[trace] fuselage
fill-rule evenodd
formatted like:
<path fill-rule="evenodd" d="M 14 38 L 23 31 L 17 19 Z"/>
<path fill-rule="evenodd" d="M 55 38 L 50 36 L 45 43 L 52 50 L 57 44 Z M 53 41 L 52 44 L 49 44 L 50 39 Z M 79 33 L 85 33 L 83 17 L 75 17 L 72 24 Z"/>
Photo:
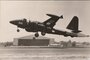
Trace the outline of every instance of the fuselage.
<path fill-rule="evenodd" d="M 53 28 L 47 27 L 42 23 L 38 22 L 32 22 L 28 24 L 26 28 L 25 26 L 25 30 L 29 32 L 50 32 L 52 29 Z"/>
<path fill-rule="evenodd" d="M 50 26 L 48 25 L 50 22 L 48 22 L 48 24 L 47 25 L 43 23 L 39 22 L 34 22 L 28 21 L 28 23 L 26 19 L 22 19 L 24 20 L 18 20 L 10 21 L 10 23 L 15 25 L 20 28 L 24 29 L 28 32 L 41 32 L 41 36 L 42 34 L 44 36 L 46 33 L 51 34 L 62 35 L 66 37 L 68 36 L 75 37 L 89 37 L 89 35 L 82 34 L 79 32 L 74 32 L 72 31 L 70 32 L 62 30 L 54 29 L 56 28 L 51 27 L 51 24 Z M 38 36 L 38 34 L 35 35 Z"/>

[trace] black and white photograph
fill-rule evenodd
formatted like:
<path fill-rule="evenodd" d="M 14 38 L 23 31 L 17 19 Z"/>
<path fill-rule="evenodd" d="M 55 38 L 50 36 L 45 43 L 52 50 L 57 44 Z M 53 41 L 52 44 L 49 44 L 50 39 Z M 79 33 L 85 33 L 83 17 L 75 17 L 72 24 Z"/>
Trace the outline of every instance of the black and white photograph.
<path fill-rule="evenodd" d="M 81 0 L 74 1 L 68 0 L 70 1 L 63 0 L 65 1 L 60 0 L 62 1 L 56 0 L 58 1 L 52 0 L 47 1 L 37 0 L 39 1 L 33 0 L 35 1 L 31 0 L 13 0 L 15 1 L 9 0 L 1 0 L 0 3 L 0 60 L 90 60 L 90 1 L 79 1 Z"/>

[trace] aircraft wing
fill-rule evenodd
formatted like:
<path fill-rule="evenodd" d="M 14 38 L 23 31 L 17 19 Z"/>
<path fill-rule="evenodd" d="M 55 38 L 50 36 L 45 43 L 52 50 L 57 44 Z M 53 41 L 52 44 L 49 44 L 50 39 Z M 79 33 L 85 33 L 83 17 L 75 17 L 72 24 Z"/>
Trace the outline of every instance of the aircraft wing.
<path fill-rule="evenodd" d="M 45 25 L 45 26 L 53 28 L 58 20 L 61 18 L 62 20 L 63 16 L 62 14 L 60 17 L 56 15 L 48 14 L 47 15 L 51 17 L 52 18 L 50 18 L 42 23 Z"/>

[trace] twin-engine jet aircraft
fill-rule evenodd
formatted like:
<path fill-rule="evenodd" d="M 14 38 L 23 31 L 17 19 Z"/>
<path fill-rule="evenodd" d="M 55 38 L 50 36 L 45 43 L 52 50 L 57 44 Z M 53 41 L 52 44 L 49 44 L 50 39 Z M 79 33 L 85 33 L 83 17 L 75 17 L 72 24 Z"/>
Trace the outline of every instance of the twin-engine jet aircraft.
<path fill-rule="evenodd" d="M 20 28 L 24 29 L 28 32 L 35 32 L 35 37 L 38 37 L 39 35 L 38 31 L 39 33 L 40 31 L 42 36 L 44 36 L 46 33 L 51 34 L 62 35 L 66 37 L 68 36 L 75 37 L 89 37 L 89 35 L 82 34 L 79 32 L 81 32 L 78 28 L 79 20 L 78 22 L 78 17 L 76 16 L 74 16 L 69 24 L 66 28 L 70 30 L 71 30 L 71 32 L 60 30 L 53 28 L 56 24 L 56 23 L 59 19 L 63 19 L 63 15 L 59 16 L 61 17 L 54 15 L 50 14 L 46 14 L 51 17 L 52 18 L 50 18 L 47 20 L 43 22 L 39 22 L 33 21 L 34 22 L 28 21 L 26 20 L 28 19 L 20 19 L 12 21 L 10 21 L 10 23 L 15 25 Z M 17 29 L 17 33 L 18 32 L 21 30 Z"/>

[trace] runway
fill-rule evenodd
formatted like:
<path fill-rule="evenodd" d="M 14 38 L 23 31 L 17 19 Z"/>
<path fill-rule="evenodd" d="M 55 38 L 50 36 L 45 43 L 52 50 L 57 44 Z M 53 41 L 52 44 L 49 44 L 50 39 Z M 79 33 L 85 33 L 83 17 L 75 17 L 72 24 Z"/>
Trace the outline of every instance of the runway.
<path fill-rule="evenodd" d="M 0 60 L 90 60 L 90 48 L 43 48 L 29 47 L 1 47 L 0 50 Z"/>

